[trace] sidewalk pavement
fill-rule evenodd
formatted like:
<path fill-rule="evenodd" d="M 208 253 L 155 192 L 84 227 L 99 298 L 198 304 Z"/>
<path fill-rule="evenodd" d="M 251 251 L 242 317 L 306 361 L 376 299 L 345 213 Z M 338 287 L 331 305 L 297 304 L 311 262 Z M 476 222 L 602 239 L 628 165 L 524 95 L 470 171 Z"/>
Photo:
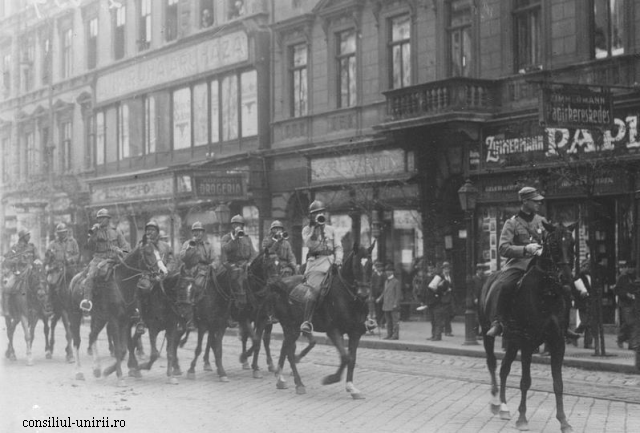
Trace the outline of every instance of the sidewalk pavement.
<path fill-rule="evenodd" d="M 387 330 L 376 328 L 373 333 L 368 333 L 363 336 L 359 347 L 375 349 L 400 350 L 419 352 L 430 352 L 444 354 L 485 358 L 485 354 L 482 340 L 476 340 L 478 345 L 465 345 L 465 325 L 463 320 L 457 319 L 452 323 L 452 337 L 443 336 L 441 341 L 431 341 L 427 340 L 431 335 L 431 324 L 427 321 L 400 321 L 399 340 L 384 340 Z M 605 334 L 605 350 L 606 356 L 594 356 L 594 349 L 583 349 L 583 338 L 578 339 L 578 345 L 567 344 L 563 366 L 591 370 L 617 372 L 628 374 L 640 374 L 640 370 L 635 368 L 635 352 L 627 349 L 626 342 L 623 349 L 618 348 L 616 334 Z M 549 356 L 534 354 L 533 363 L 550 364 Z M 316 332 L 315 337 L 319 344 L 332 344 L 325 334 Z M 498 337 L 495 345 L 497 358 L 502 359 L 503 355 L 501 338 Z M 275 324 L 271 337 L 282 340 L 282 328 Z"/>

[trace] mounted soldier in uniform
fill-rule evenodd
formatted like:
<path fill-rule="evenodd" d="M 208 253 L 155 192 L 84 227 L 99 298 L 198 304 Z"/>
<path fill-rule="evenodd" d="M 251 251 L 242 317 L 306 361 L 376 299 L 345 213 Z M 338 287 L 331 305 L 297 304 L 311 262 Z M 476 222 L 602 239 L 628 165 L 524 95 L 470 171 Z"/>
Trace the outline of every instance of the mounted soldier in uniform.
<path fill-rule="evenodd" d="M 111 217 L 107 209 L 100 209 L 97 213 L 97 218 L 98 222 L 89 230 L 89 235 L 88 248 L 92 251 L 93 255 L 92 259 L 88 267 L 87 276 L 84 285 L 84 297 L 80 304 L 80 309 L 86 312 L 90 312 L 92 308 L 93 291 L 95 290 L 95 280 L 97 276 L 107 279 L 111 273 L 111 268 L 130 250 L 130 246 L 126 240 L 122 232 L 114 227 L 110 223 Z"/>
<path fill-rule="evenodd" d="M 181 271 L 184 278 L 185 276 L 188 281 L 193 280 L 193 287 L 198 293 L 204 290 L 206 282 L 209 277 L 211 270 L 211 266 L 214 260 L 214 253 L 211 245 L 205 236 L 205 229 L 201 222 L 197 221 L 192 224 L 191 230 L 192 234 L 192 238 L 184 242 L 179 253 L 179 258 L 182 263 Z M 190 284 L 186 284 L 185 296 L 191 300 Z M 187 325 L 189 330 L 195 330 L 194 324 L 190 321 Z M 184 283 L 180 282 L 182 288 Z"/>
<path fill-rule="evenodd" d="M 305 284 L 308 288 L 305 299 L 304 320 L 300 328 L 301 332 L 310 333 L 314 330 L 311 322 L 315 310 L 315 306 L 321 291 L 321 285 L 332 264 L 341 266 L 343 257 L 343 249 L 341 244 L 336 238 L 335 230 L 330 226 L 326 225 L 325 206 L 321 201 L 315 200 L 309 207 L 309 225 L 304 227 L 302 231 L 303 244 L 308 248 L 307 260 L 305 270 Z"/>
<path fill-rule="evenodd" d="M 226 271 L 230 273 L 229 278 L 230 281 L 239 282 L 232 287 L 238 308 L 246 305 L 247 299 L 247 266 L 251 260 L 258 255 L 249 236 L 245 235 L 244 230 L 245 220 L 239 215 L 235 215 L 231 220 L 231 232 L 224 235 L 220 241 L 222 245 L 221 261 Z"/>
<path fill-rule="evenodd" d="M 280 262 L 281 275 L 285 277 L 295 274 L 297 263 L 290 244 L 288 241 L 288 234 L 284 231 L 284 227 L 280 221 L 274 220 L 270 227 L 270 236 L 264 238 L 262 244 L 262 248 L 268 250 L 270 254 L 275 254 Z"/>
<path fill-rule="evenodd" d="M 72 237 L 68 237 L 68 227 L 63 221 L 56 226 L 56 234 L 57 238 L 50 243 L 46 250 L 44 262 L 47 275 L 47 282 L 52 286 L 57 285 L 61 278 L 66 278 L 66 282 L 70 282 L 76 271 L 76 267 L 80 261 L 80 251 L 76 240 Z"/>
<path fill-rule="evenodd" d="M 26 278 L 31 270 L 33 266 L 41 266 L 42 262 L 40 259 L 39 254 L 34 244 L 30 242 L 30 232 L 24 228 L 18 231 L 18 242 L 12 246 L 10 250 L 4 257 L 3 268 L 10 271 L 16 276 L 16 280 L 22 278 Z M 14 283 L 11 287 L 3 287 L 0 293 L 2 298 L 0 304 L 2 307 L 2 315 L 9 311 L 5 303 L 8 298 L 8 292 L 18 283 Z M 7 296 L 3 293 L 7 290 Z"/>

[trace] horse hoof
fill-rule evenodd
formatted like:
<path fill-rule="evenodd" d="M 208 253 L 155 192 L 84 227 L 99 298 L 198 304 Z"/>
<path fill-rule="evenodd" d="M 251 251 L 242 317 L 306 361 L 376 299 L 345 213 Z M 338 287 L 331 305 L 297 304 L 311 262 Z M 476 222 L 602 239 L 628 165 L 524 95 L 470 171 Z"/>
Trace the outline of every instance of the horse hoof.
<path fill-rule="evenodd" d="M 125 387 L 127 386 L 125 381 L 124 378 L 118 378 L 116 386 L 119 387 Z"/>
<path fill-rule="evenodd" d="M 129 377 L 138 378 L 142 378 L 141 372 L 139 370 L 135 369 L 131 369 L 128 371 L 128 375 Z"/>
<path fill-rule="evenodd" d="M 100 378 L 102 375 L 102 373 L 100 369 L 93 369 L 93 376 L 96 378 Z"/>
<path fill-rule="evenodd" d="M 253 373 L 253 378 L 256 379 L 262 379 L 263 377 L 262 373 L 258 370 L 254 370 Z"/>
<path fill-rule="evenodd" d="M 566 426 L 561 427 L 561 432 L 564 433 L 573 433 L 574 430 L 573 430 L 572 426 L 568 425 L 564 425 Z"/>
<path fill-rule="evenodd" d="M 306 390 L 305 386 L 296 386 L 296 394 L 301 395 L 302 395 L 306 394 Z"/>
<path fill-rule="evenodd" d="M 186 378 L 189 380 L 194 380 L 196 379 L 196 375 L 195 372 L 189 371 L 187 374 Z"/>
<path fill-rule="evenodd" d="M 517 422 L 516 423 L 516 428 L 520 431 L 529 431 L 528 422 L 523 422 L 519 421 Z"/>
<path fill-rule="evenodd" d="M 500 410 L 499 413 L 501 419 L 504 420 L 510 420 L 511 418 L 510 410 L 509 412 L 508 410 L 506 411 Z"/>
<path fill-rule="evenodd" d="M 183 374 L 183 373 L 180 368 L 174 368 L 173 372 L 173 376 L 182 376 Z"/>
<path fill-rule="evenodd" d="M 239 356 L 239 362 L 244 365 L 245 363 L 246 365 L 247 361 L 248 358 L 244 353 Z"/>
<path fill-rule="evenodd" d="M 276 371 L 275 367 L 271 364 L 269 364 L 268 367 L 268 371 L 272 373 L 275 373 Z"/>
<path fill-rule="evenodd" d="M 499 413 L 500 409 L 500 405 L 498 405 L 490 404 L 490 408 L 491 412 L 493 415 L 497 415 Z"/>
<path fill-rule="evenodd" d="M 48 350 L 45 354 L 45 358 L 49 360 L 50 359 L 52 359 L 52 353 L 49 351 Z"/>
<path fill-rule="evenodd" d="M 250 370 L 251 368 L 248 362 L 245 361 L 242 365 L 242 369 L 245 370 Z"/>
<path fill-rule="evenodd" d="M 354 400 L 365 399 L 365 396 L 361 393 L 351 393 L 351 396 Z"/>
<path fill-rule="evenodd" d="M 75 379 L 78 380 L 84 381 L 85 379 L 85 377 L 83 373 L 81 372 L 77 372 L 75 376 Z"/>
<path fill-rule="evenodd" d="M 229 382 L 229 380 L 227 376 L 220 376 L 219 378 L 220 382 L 225 382 L 223 383 Z"/>
<path fill-rule="evenodd" d="M 205 363 L 204 366 L 204 371 L 213 371 L 213 370 L 210 363 Z"/>
<path fill-rule="evenodd" d="M 277 389 L 288 389 L 288 386 L 286 382 L 281 380 L 278 380 L 276 385 Z"/>
<path fill-rule="evenodd" d="M 88 347 L 87 350 L 87 355 L 89 356 L 93 356 L 93 351 L 91 347 Z"/>
<path fill-rule="evenodd" d="M 75 360 L 74 356 L 68 356 L 70 355 L 66 356 L 66 362 L 70 364 L 71 364 L 75 362 Z"/>
<path fill-rule="evenodd" d="M 172 377 L 167 378 L 167 384 L 176 385 L 180 384 L 179 383 L 179 381 L 176 377 L 172 376 Z"/>
<path fill-rule="evenodd" d="M 301 356 L 297 355 L 294 358 L 294 363 L 297 364 L 301 362 L 302 358 Z"/>

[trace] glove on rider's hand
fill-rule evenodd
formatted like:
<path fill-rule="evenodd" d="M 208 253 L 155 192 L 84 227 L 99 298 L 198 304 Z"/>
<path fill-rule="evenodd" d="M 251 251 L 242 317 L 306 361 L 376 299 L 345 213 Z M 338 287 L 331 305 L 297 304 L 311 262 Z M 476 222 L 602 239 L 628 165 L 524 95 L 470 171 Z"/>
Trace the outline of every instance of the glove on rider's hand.
<path fill-rule="evenodd" d="M 535 255 L 538 250 L 542 249 L 542 246 L 536 243 L 530 243 L 525 246 L 525 251 L 530 255 Z"/>

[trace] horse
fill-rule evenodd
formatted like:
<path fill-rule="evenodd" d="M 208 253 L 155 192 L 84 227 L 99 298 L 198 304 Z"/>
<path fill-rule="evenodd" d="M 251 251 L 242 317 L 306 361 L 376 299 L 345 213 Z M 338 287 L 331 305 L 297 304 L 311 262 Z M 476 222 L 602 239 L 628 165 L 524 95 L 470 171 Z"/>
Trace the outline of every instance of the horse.
<path fill-rule="evenodd" d="M 551 359 L 551 368 L 557 411 L 556 418 L 560 421 L 562 433 L 568 433 L 573 431 L 565 415 L 563 403 L 563 391 L 562 368 L 565 351 L 566 310 L 565 287 L 572 284 L 572 270 L 575 258 L 573 233 L 576 224 L 568 226 L 544 223 L 543 247 L 542 254 L 532 259 L 525 274 L 521 280 L 512 307 L 511 319 L 504 325 L 504 341 L 506 345 L 506 352 L 500 368 L 500 382 L 499 401 L 496 379 L 496 357 L 494 353 L 495 338 L 485 335 L 491 326 L 491 321 L 499 294 L 493 288 L 494 275 L 487 280 L 481 292 L 479 315 L 483 333 L 483 341 L 487 359 L 487 366 L 491 376 L 491 392 L 492 396 L 491 409 L 493 414 L 500 413 L 501 419 L 510 419 L 511 415 L 506 402 L 506 382 L 511 366 L 519 350 L 521 351 L 522 377 L 520 384 L 521 397 L 516 427 L 521 430 L 528 430 L 526 411 L 527 392 L 531 384 L 530 369 L 533 351 L 544 342 L 548 343 Z"/>
<path fill-rule="evenodd" d="M 30 265 L 20 273 L 9 271 L 5 272 L 2 282 L 6 307 L 5 318 L 8 340 L 8 347 L 5 353 L 5 357 L 13 361 L 17 360 L 13 343 L 13 336 L 18 323 L 22 324 L 26 346 L 27 366 L 34 365 L 32 351 L 35 327 L 41 317 L 45 323 L 45 338 L 48 342 L 49 325 L 48 318 L 51 314 L 51 308 L 48 289 L 44 279 L 41 265 Z M 44 348 L 48 352 L 48 345 Z"/>
<path fill-rule="evenodd" d="M 326 333 L 340 354 L 340 364 L 336 372 L 324 378 L 322 383 L 326 385 L 340 382 L 345 368 L 347 368 L 346 389 L 353 399 L 361 399 L 365 398 L 363 393 L 355 387 L 353 380 L 358 346 L 362 335 L 368 331 L 365 325 L 368 314 L 368 308 L 366 300 L 366 277 L 362 260 L 369 259 L 375 243 L 368 249 L 355 244 L 348 253 L 341 267 L 332 266 L 325 281 L 329 283 L 324 299 L 319 300 L 312 319 L 314 329 Z M 272 285 L 275 295 L 275 313 L 284 331 L 284 336 L 277 368 L 275 374 L 277 378 L 276 389 L 286 389 L 287 385 L 283 373 L 285 358 L 288 359 L 294 378 L 297 394 L 306 394 L 306 389 L 302 381 L 296 365 L 316 344 L 312 335 L 308 334 L 309 344 L 299 355 L 295 354 L 297 340 L 300 334 L 300 326 L 303 321 L 304 303 L 298 296 L 291 300 L 290 294 L 303 282 L 303 277 L 298 275 L 284 278 Z M 348 336 L 349 342 L 347 351 L 344 342 L 344 333 Z"/>
<path fill-rule="evenodd" d="M 131 336 L 132 319 L 136 308 L 136 288 L 139 277 L 146 273 L 158 274 L 163 267 L 158 251 L 152 246 L 148 244 L 136 248 L 113 266 L 112 277 L 96 277 L 91 316 L 91 324 L 89 338 L 89 345 L 93 359 L 93 375 L 97 378 L 116 372 L 118 386 L 125 386 L 122 372 L 121 363 L 128 348 L 130 357 L 135 356 L 135 350 Z M 106 325 L 113 338 L 115 357 L 115 362 L 102 371 L 96 343 L 99 334 Z M 84 273 L 80 273 L 73 278 L 69 292 L 70 296 L 79 304 L 83 291 Z M 74 345 L 76 360 L 76 379 L 83 380 L 84 376 L 80 370 L 80 356 L 79 351 L 80 339 L 78 322 L 76 330 L 74 325 Z"/>

